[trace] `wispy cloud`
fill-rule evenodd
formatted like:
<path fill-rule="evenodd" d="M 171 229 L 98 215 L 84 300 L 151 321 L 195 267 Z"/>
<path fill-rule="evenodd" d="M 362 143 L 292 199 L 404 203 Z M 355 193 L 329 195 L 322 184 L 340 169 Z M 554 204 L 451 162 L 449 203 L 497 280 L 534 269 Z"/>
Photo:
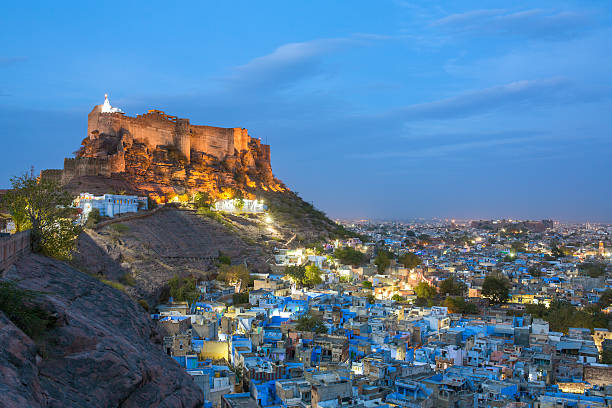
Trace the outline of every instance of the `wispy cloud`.
<path fill-rule="evenodd" d="M 516 137 L 482 140 L 445 144 L 414 149 L 407 151 L 391 151 L 351 154 L 347 155 L 348 158 L 359 159 L 381 159 L 404 158 L 421 158 L 441 156 L 450 153 L 454 153 L 459 151 L 472 150 L 484 148 L 497 147 L 507 145 L 514 145 L 523 144 L 551 137 L 549 136 L 523 136 Z"/>
<path fill-rule="evenodd" d="M 502 9 L 479 9 L 461 13 L 452 14 L 436 20 L 431 23 L 432 26 L 455 32 L 473 33 L 495 35 L 509 35 L 554 40 L 563 39 L 575 35 L 580 31 L 592 27 L 593 20 L 589 14 L 577 11 L 553 11 L 541 9 L 532 9 L 515 12 Z"/>
<path fill-rule="evenodd" d="M 7 66 L 26 61 L 28 57 L 22 56 L 14 56 L 10 57 L 0 57 L 0 67 L 3 67 Z"/>
<path fill-rule="evenodd" d="M 463 117 L 487 113 L 501 108 L 510 107 L 514 109 L 528 105 L 540 105 L 557 104 L 565 102 L 582 102 L 602 99 L 600 98 L 610 96 L 610 89 L 591 90 L 581 88 L 566 78 L 549 78 L 534 80 L 523 80 L 479 90 L 466 92 L 452 97 L 431 102 L 410 105 L 396 110 L 389 115 L 408 120 L 445 119 Z"/>
<path fill-rule="evenodd" d="M 244 64 L 233 68 L 228 76 L 224 78 L 230 86 L 255 90 L 263 89 L 267 91 L 286 88 L 304 79 L 322 74 L 323 72 L 320 67 L 324 57 L 351 46 L 363 45 L 378 41 L 385 41 L 394 39 L 395 37 L 386 35 L 363 33 L 357 33 L 347 37 L 339 38 L 317 39 L 308 41 L 288 43 L 280 46 L 270 53 L 253 59 Z"/>

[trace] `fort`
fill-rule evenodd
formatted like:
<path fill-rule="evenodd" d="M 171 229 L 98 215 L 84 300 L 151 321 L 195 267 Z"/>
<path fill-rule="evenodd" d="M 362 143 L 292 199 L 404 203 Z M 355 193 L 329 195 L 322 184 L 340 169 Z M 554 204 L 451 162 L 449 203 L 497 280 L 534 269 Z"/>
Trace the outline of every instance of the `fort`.
<path fill-rule="evenodd" d="M 106 94 L 104 104 L 95 106 L 88 116 L 87 136 L 73 158 L 65 158 L 63 170 L 43 170 L 41 177 L 53 179 L 65 185 L 77 178 L 88 176 L 111 177 L 123 177 L 146 190 L 155 185 L 166 192 L 169 186 L 187 185 L 188 190 L 209 190 L 219 189 L 221 185 L 232 184 L 276 190 L 283 189 L 281 183 L 272 176 L 270 161 L 270 146 L 249 135 L 246 128 L 225 128 L 191 124 L 189 120 L 166 114 L 158 110 L 150 110 L 144 114 L 133 117 L 125 115 L 120 109 L 111 106 Z"/>

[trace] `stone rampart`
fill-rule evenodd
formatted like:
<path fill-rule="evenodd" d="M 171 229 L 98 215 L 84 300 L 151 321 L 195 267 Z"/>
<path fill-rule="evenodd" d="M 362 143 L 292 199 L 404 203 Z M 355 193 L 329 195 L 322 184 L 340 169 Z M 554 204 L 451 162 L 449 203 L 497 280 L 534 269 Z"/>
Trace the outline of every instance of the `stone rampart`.
<path fill-rule="evenodd" d="M 593 385 L 597 385 L 604 386 L 612 384 L 612 365 L 585 365 L 583 369 L 583 380 Z"/>
<path fill-rule="evenodd" d="M 12 235 L 4 237 L 0 237 L 0 271 L 4 270 L 14 262 L 22 255 L 29 253 L 31 248 L 31 239 L 30 230 L 25 230 Z"/>

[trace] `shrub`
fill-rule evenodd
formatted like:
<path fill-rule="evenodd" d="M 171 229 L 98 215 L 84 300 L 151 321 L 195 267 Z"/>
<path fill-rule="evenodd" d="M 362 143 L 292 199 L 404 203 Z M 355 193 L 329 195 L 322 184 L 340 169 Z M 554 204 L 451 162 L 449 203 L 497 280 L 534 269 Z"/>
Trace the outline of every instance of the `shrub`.
<path fill-rule="evenodd" d="M 136 283 L 135 279 L 129 272 L 127 273 L 126 273 L 120 278 L 120 282 L 125 285 L 132 286 L 134 286 Z"/>
<path fill-rule="evenodd" d="M 125 233 L 129 231 L 129 227 L 126 225 L 121 223 L 117 223 L 115 224 L 111 224 L 110 228 L 115 232 L 121 234 Z"/>
<path fill-rule="evenodd" d="M 101 281 L 109 286 L 113 287 L 113 288 L 121 291 L 126 292 L 126 288 L 122 283 L 105 279 L 100 279 Z"/>
<path fill-rule="evenodd" d="M 144 310 L 148 312 L 149 310 L 149 306 L 146 300 L 142 299 L 140 299 L 139 298 L 138 303 Z"/>
<path fill-rule="evenodd" d="M 87 219 L 85 226 L 87 228 L 94 228 L 96 224 L 100 221 L 100 213 L 99 209 L 95 208 L 93 208 L 90 212 Z"/>
<path fill-rule="evenodd" d="M 37 339 L 53 326 L 55 321 L 49 313 L 33 302 L 40 292 L 22 289 L 18 288 L 14 282 L 8 281 L 0 282 L 0 310 L 19 328 L 32 339 Z"/>

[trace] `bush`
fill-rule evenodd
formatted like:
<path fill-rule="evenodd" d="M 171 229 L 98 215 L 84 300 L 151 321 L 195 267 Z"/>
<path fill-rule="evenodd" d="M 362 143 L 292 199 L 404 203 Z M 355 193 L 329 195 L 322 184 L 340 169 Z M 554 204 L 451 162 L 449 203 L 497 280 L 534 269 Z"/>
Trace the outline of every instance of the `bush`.
<path fill-rule="evenodd" d="M 121 223 L 117 223 L 115 224 L 111 224 L 110 227 L 113 231 L 119 234 L 123 234 L 128 232 L 129 230 L 129 226 L 126 225 Z"/>
<path fill-rule="evenodd" d="M 126 288 L 123 284 L 119 282 L 113 281 L 106 279 L 100 279 L 101 281 L 109 286 L 113 287 L 113 288 L 121 291 L 126 292 L 127 289 Z"/>
<path fill-rule="evenodd" d="M 54 326 L 55 320 L 49 313 L 33 302 L 40 292 L 22 289 L 18 288 L 14 282 L 8 281 L 2 281 L 0 284 L 0 310 L 21 330 L 32 339 L 37 339 Z"/>
<path fill-rule="evenodd" d="M 120 282 L 125 285 L 131 286 L 135 286 L 136 282 L 134 277 L 128 272 L 129 273 L 125 273 L 120 279 Z"/>
<path fill-rule="evenodd" d="M 90 212 L 86 221 L 85 226 L 87 228 L 94 228 L 96 224 L 100 221 L 101 218 L 99 209 L 95 208 L 93 208 Z"/>
<path fill-rule="evenodd" d="M 197 288 L 197 282 L 196 278 L 192 277 L 188 277 L 182 278 L 177 275 L 175 275 L 168 283 L 170 289 L 169 293 L 175 301 L 186 301 L 190 303 L 193 303 L 199 299 L 201 293 Z"/>
<path fill-rule="evenodd" d="M 237 293 L 233 294 L 232 300 L 234 305 L 245 304 L 249 303 L 249 292 L 244 292 L 240 293 Z"/>
<path fill-rule="evenodd" d="M 148 312 L 149 310 L 149 306 L 146 300 L 142 299 L 140 299 L 139 298 L 138 303 L 144 310 Z"/>
<path fill-rule="evenodd" d="M 359 266 L 365 262 L 365 255 L 361 252 L 350 247 L 340 248 L 336 249 L 334 253 L 334 257 L 339 260 L 343 264 L 348 265 Z"/>

